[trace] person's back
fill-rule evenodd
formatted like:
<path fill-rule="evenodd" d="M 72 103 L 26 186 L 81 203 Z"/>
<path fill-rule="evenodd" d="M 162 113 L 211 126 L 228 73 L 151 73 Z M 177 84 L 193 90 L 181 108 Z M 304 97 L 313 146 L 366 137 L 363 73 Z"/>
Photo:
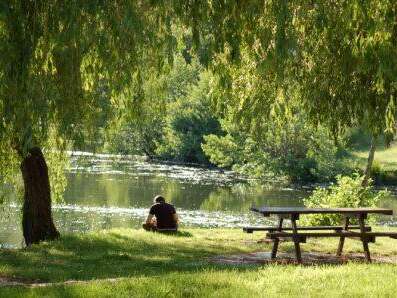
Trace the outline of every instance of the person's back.
<path fill-rule="evenodd" d="M 177 230 L 178 224 L 178 219 L 175 208 L 172 204 L 166 203 L 164 197 L 159 195 L 154 198 L 154 203 L 151 207 L 145 224 L 144 222 L 143 227 L 146 230 L 151 230 L 172 229 Z"/>
<path fill-rule="evenodd" d="M 168 203 L 164 202 L 159 202 L 161 203 L 156 203 L 152 205 L 150 209 L 149 214 L 154 215 L 156 218 L 157 225 L 157 229 L 162 229 L 175 228 L 177 227 L 176 222 L 174 218 L 174 214 L 176 214 L 176 212 L 174 206 Z"/>

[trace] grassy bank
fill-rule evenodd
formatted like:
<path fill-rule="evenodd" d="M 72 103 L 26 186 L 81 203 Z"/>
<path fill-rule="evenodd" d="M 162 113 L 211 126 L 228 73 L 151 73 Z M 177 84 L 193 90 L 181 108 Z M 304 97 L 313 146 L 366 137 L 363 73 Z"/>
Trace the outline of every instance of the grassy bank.
<path fill-rule="evenodd" d="M 397 171 L 397 142 L 394 142 L 387 148 L 382 145 L 378 145 L 375 154 L 374 165 L 381 168 L 386 171 Z M 363 166 L 365 166 L 368 157 L 368 153 L 369 147 L 364 147 L 360 150 L 353 151 L 353 154 L 358 158 L 359 158 Z"/>
<path fill-rule="evenodd" d="M 376 184 L 381 185 L 397 185 L 397 141 L 393 141 L 390 147 L 385 147 L 384 143 L 380 142 L 377 145 L 375 156 L 372 169 L 372 176 Z M 357 166 L 361 169 L 364 169 L 367 163 L 368 154 L 369 146 L 362 146 L 351 151 L 351 157 L 346 160 L 347 166 L 353 167 Z"/>
<path fill-rule="evenodd" d="M 328 265 L 308 266 L 286 265 L 221 265 L 208 262 L 208 258 L 217 255 L 227 255 L 258 251 L 269 251 L 270 245 L 256 242 L 263 234 L 245 234 L 239 229 L 190 229 L 178 236 L 153 234 L 141 231 L 124 229 L 105 231 L 82 235 L 76 234 L 63 236 L 61 240 L 50 243 L 45 243 L 21 250 L 0 250 L 0 277 L 23 281 L 54 282 L 60 284 L 31 288 L 21 286 L 7 287 L 0 287 L 0 297 L 35 296 L 95 297 L 104 296 L 146 297 L 151 296 L 173 297 L 206 296 L 220 297 L 284 296 L 377 296 L 392 297 L 397 291 L 397 265 L 387 264 L 367 264 L 351 262 L 345 265 Z M 370 246 L 373 255 L 397 256 L 397 241 L 385 238 Z M 302 246 L 304 251 L 335 252 L 337 245 L 336 239 L 313 240 Z M 351 240 L 346 243 L 346 252 L 361 252 L 361 246 L 359 242 Z M 293 247 L 290 243 L 282 243 L 280 247 L 281 251 L 292 251 Z M 71 280 L 84 282 L 75 284 L 61 283 Z"/>

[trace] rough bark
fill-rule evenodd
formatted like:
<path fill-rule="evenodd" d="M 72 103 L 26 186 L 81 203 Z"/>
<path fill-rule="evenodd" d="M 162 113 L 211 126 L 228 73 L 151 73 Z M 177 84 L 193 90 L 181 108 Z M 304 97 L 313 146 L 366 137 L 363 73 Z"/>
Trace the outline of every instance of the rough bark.
<path fill-rule="evenodd" d="M 375 152 L 376 146 L 376 138 L 373 136 L 372 135 L 370 148 L 368 156 L 367 163 L 364 173 L 364 177 L 362 182 L 362 186 L 364 187 L 368 186 L 369 179 L 371 175 L 371 171 L 374 159 Z"/>
<path fill-rule="evenodd" d="M 24 239 L 27 246 L 46 240 L 52 240 L 58 238 L 59 234 L 53 222 L 51 210 L 51 203 L 50 186 L 48 174 L 48 169 L 44 157 L 40 148 L 35 147 L 35 148 L 30 149 L 28 154 L 21 163 L 21 170 L 23 178 L 25 191 L 24 193 L 23 216 L 22 222 Z"/>

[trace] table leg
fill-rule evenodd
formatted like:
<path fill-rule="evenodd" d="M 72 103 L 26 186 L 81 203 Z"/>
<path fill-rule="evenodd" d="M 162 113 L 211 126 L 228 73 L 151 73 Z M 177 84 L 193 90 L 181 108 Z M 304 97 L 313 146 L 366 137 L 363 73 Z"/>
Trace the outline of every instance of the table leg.
<path fill-rule="evenodd" d="M 294 236 L 293 237 L 295 247 L 296 259 L 298 263 L 301 263 L 302 261 L 301 256 L 300 243 L 299 234 L 298 236 L 296 221 L 298 216 L 294 215 L 292 215 L 291 218 L 291 220 L 293 231 Z"/>
<path fill-rule="evenodd" d="M 271 256 L 272 259 L 275 259 L 277 255 L 277 253 L 279 242 L 280 241 L 279 238 L 275 238 L 274 241 Z M 277 226 L 277 231 L 282 231 L 283 219 L 280 215 L 279 219 L 278 228 Z"/>
<path fill-rule="evenodd" d="M 340 239 L 336 256 L 341 256 L 343 249 L 345 238 L 344 236 L 341 236 Z M 347 215 L 344 219 L 344 224 L 343 231 L 348 231 L 349 222 L 349 218 Z"/>
<path fill-rule="evenodd" d="M 369 262 L 371 262 L 371 260 L 369 248 L 368 243 L 368 238 L 366 237 L 361 236 L 362 244 L 363 242 L 363 247 L 366 259 Z M 364 220 L 366 217 L 366 215 L 362 214 L 360 214 L 359 218 L 359 222 L 360 230 L 361 234 L 365 233 L 365 224 Z"/>

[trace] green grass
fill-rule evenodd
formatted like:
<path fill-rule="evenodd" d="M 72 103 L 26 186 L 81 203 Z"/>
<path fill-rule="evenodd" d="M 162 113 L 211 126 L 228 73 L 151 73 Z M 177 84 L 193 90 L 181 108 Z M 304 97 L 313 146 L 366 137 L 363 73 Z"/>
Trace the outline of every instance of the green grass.
<path fill-rule="evenodd" d="M 88 281 L 80 284 L 64 284 L 36 288 L 18 287 L 0 287 L 0 297 L 51 297 L 55 296 L 70 297 L 146 297 L 150 296 L 163 297 L 227 297 L 302 296 L 393 297 L 397 291 L 397 265 L 352 263 L 341 265 L 300 266 L 296 265 L 217 265 L 208 262 L 208 257 L 258 251 L 270 251 L 270 244 L 259 244 L 252 240 L 259 240 L 263 234 L 245 234 L 239 229 L 190 229 L 180 236 L 164 235 L 129 229 L 103 231 L 97 233 L 64 235 L 61 240 L 42 244 L 19 250 L 0 250 L 0 276 L 51 282 L 61 282 L 69 280 Z M 397 256 L 397 240 L 381 238 L 374 244 L 369 244 L 373 255 Z M 303 251 L 335 252 L 337 245 L 337 239 L 312 240 L 302 246 Z M 346 240 L 346 252 L 362 252 L 361 242 L 352 240 Z M 282 243 L 280 247 L 281 251 L 293 251 L 292 243 Z M 117 281 L 107 280 L 113 278 Z"/>
<path fill-rule="evenodd" d="M 379 185 L 397 185 L 397 141 L 395 141 L 387 148 L 381 143 L 377 144 L 377 148 L 375 154 L 371 175 L 375 183 Z M 366 166 L 367 162 L 369 147 L 367 146 L 361 146 L 351 152 L 344 160 L 347 168 L 354 168 L 363 170 Z"/>
<path fill-rule="evenodd" d="M 384 146 L 379 146 L 375 152 L 374 164 L 381 167 L 385 171 L 397 171 L 397 142 L 393 142 L 389 148 L 385 148 Z M 353 154 L 358 158 L 360 162 L 364 167 L 367 161 L 369 148 L 363 148 L 363 150 L 354 151 Z"/>

